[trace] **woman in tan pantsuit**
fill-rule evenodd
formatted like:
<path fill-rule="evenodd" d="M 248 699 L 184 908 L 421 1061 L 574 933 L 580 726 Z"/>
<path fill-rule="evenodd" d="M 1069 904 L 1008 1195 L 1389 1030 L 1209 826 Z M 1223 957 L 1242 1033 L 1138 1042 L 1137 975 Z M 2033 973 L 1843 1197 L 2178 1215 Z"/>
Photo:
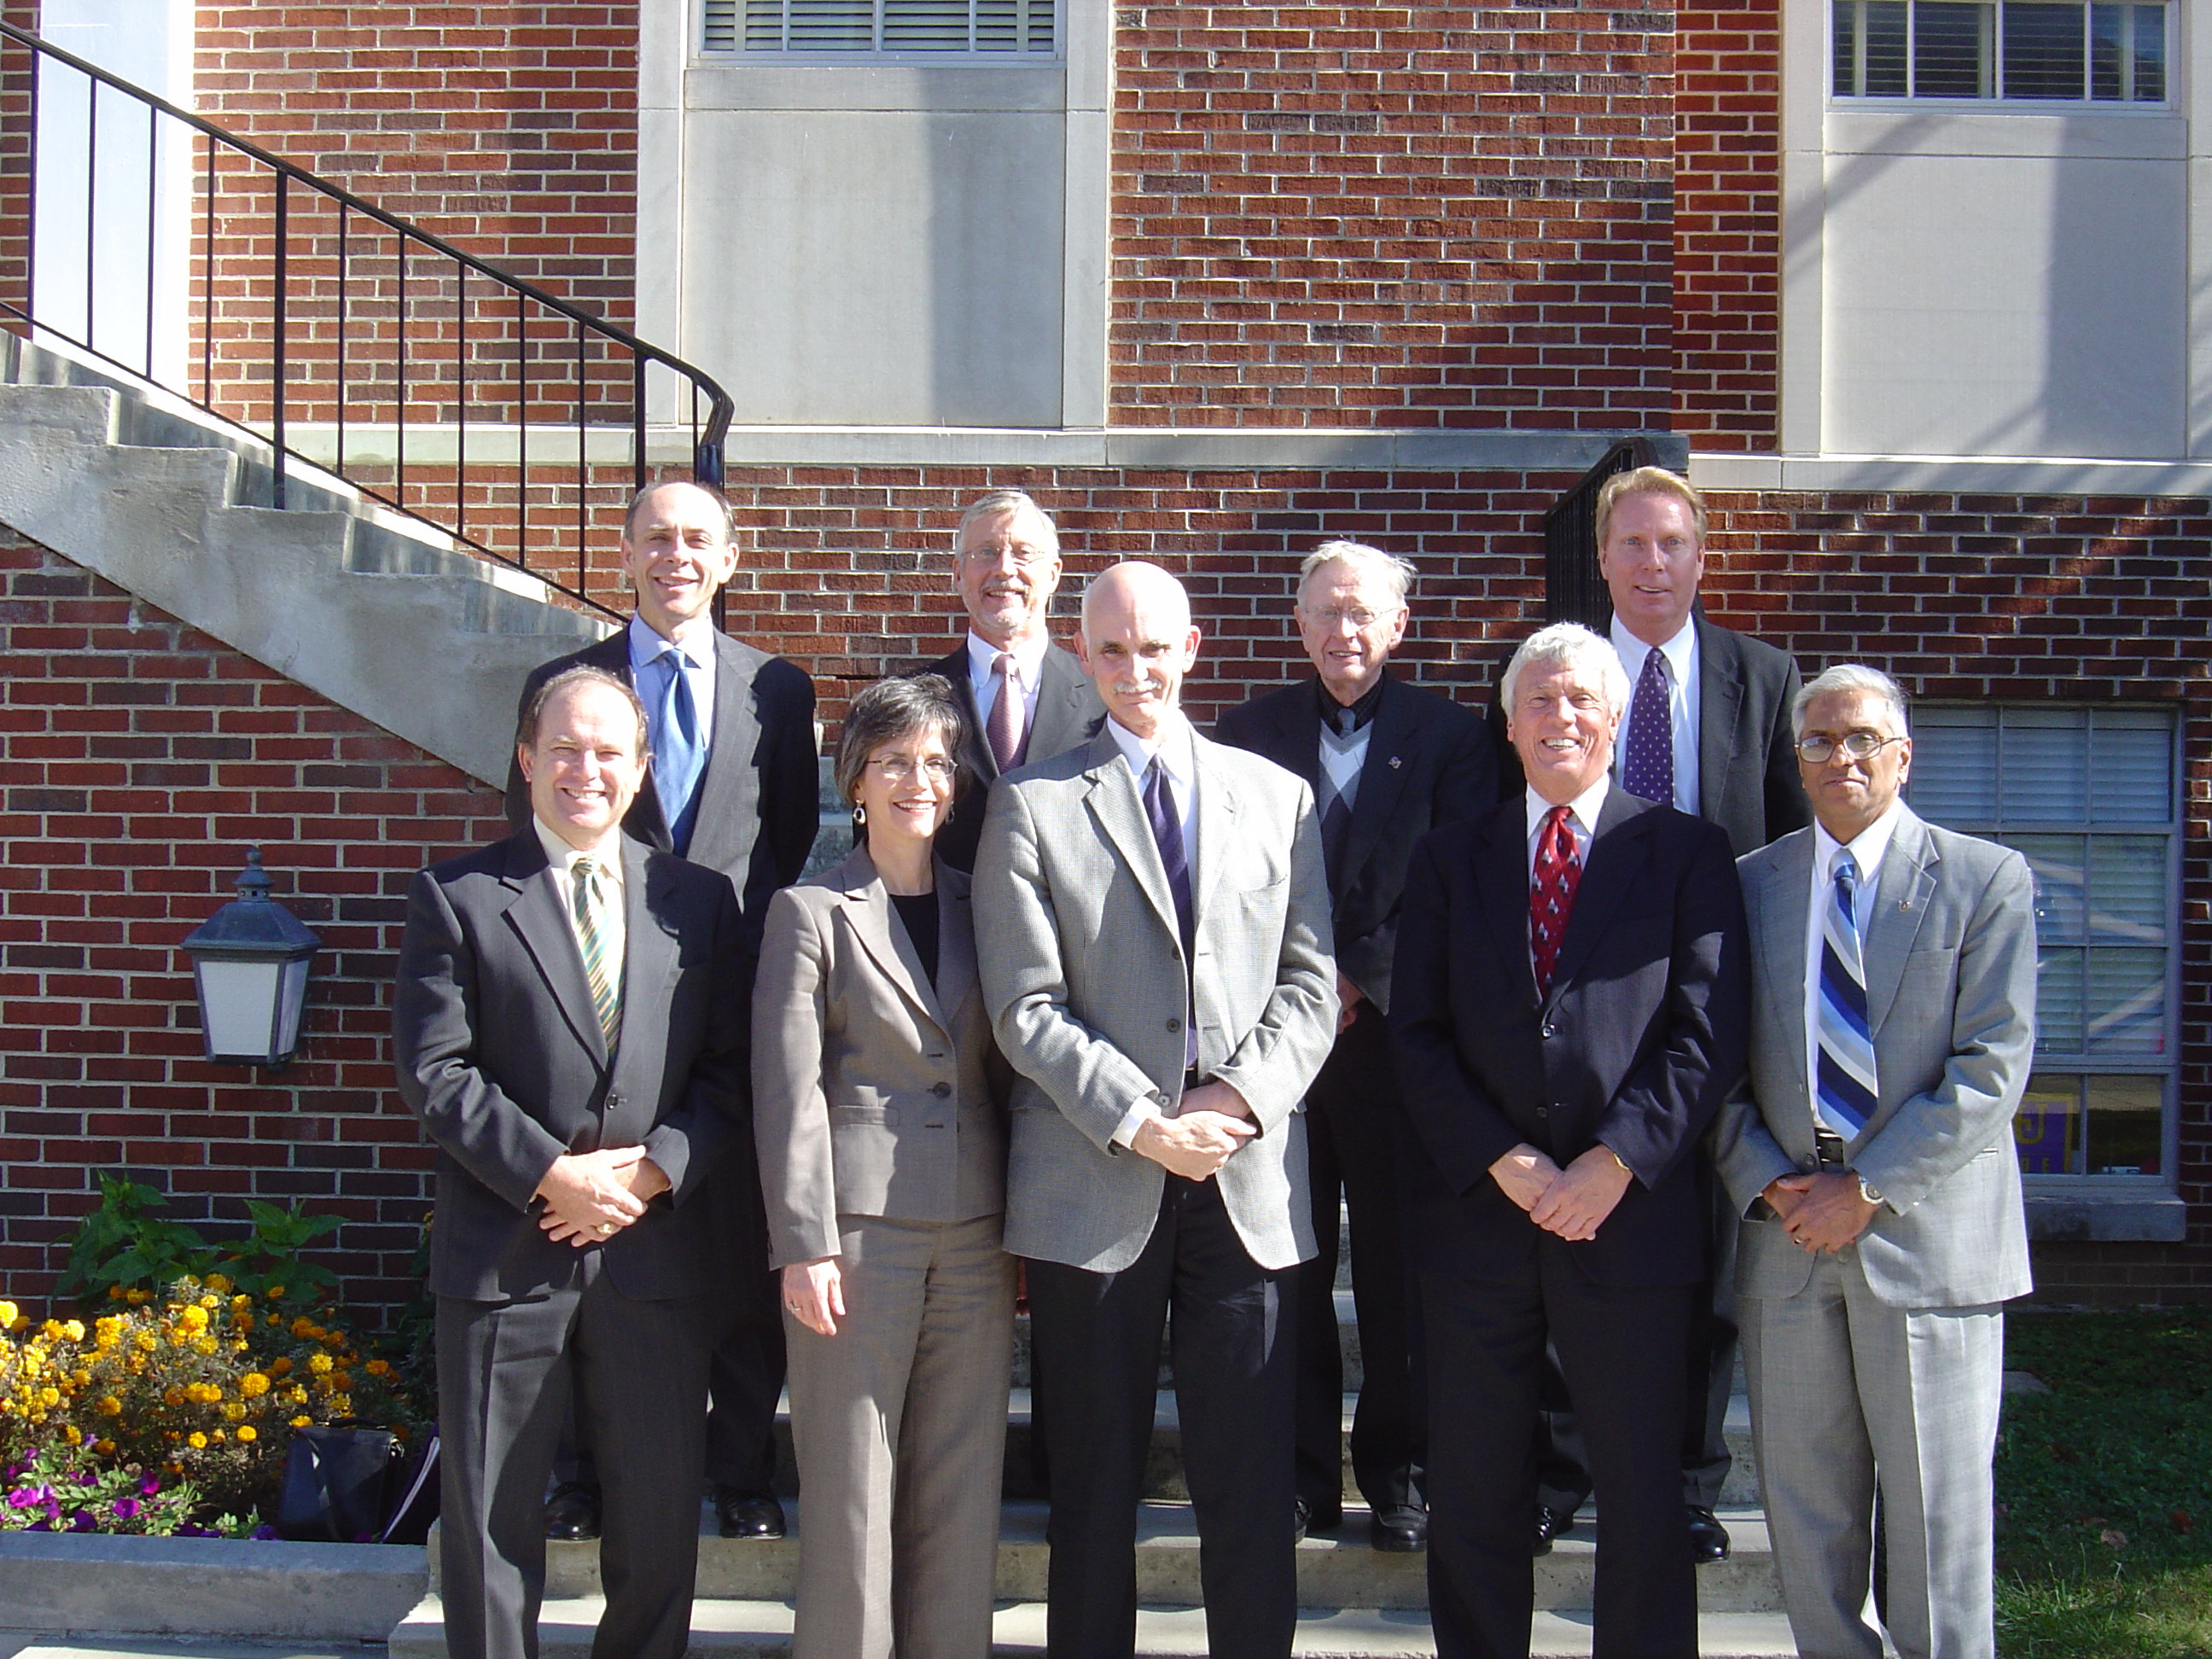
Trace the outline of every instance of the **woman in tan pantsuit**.
<path fill-rule="evenodd" d="M 1005 1082 L 976 977 L 968 878 L 934 859 L 932 842 L 952 807 L 963 721 L 947 683 L 927 676 L 877 683 L 854 699 L 835 760 L 839 791 L 854 804 L 862 843 L 833 872 L 776 894 L 768 913 L 753 1012 L 755 1127 L 775 1264 L 781 1270 L 794 1446 L 803 1488 L 794 1659 L 984 1659 L 989 1649 L 1014 1292 L 1014 1261 L 1000 1249 L 1006 1158 Z"/>

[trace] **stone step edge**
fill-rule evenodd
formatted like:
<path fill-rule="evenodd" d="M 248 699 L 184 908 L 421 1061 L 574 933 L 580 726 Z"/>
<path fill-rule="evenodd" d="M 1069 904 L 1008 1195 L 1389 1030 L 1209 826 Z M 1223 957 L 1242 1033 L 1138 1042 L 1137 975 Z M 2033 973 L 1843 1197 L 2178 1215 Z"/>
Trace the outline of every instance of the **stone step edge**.
<path fill-rule="evenodd" d="M 1436 1652 L 1431 1620 L 1418 1610 L 1301 1609 L 1292 1652 L 1300 1659 L 1425 1659 Z M 710 1659 L 788 1659 L 793 1613 L 787 1602 L 720 1601 L 696 1603 L 689 1653 Z M 1781 1613 L 1710 1613 L 1699 1615 L 1700 1659 L 1796 1659 L 1786 1618 Z M 1139 1612 L 1135 1652 L 1143 1659 L 1197 1659 L 1207 1652 L 1203 1608 L 1142 1608 Z M 543 1659 L 570 1659 L 588 1650 L 590 1632 L 604 1604 L 596 1597 L 545 1603 L 538 1630 Z M 1039 1602 L 1000 1603 L 994 1613 L 993 1653 L 1006 1659 L 1028 1659 L 1044 1651 L 1045 1607 Z M 426 1596 L 390 1634 L 388 1659 L 445 1659 L 442 1610 L 434 1596 Z M 1582 1659 L 1592 1651 L 1588 1613 L 1538 1613 L 1532 1620 L 1531 1659 Z"/>

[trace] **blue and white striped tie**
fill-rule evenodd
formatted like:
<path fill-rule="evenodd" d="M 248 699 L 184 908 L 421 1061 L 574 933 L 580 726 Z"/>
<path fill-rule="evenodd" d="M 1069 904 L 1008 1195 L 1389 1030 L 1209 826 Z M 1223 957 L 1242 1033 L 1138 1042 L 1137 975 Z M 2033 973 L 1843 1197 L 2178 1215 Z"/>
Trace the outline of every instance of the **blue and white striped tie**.
<path fill-rule="evenodd" d="M 1840 852 L 1833 866 L 1833 889 L 1824 918 L 1818 1015 L 1818 1062 L 1814 1106 L 1820 1122 L 1848 1142 L 1856 1138 L 1875 1110 L 1878 1097 L 1876 1061 L 1870 1031 L 1860 935 L 1854 907 L 1859 873 L 1851 854 Z"/>

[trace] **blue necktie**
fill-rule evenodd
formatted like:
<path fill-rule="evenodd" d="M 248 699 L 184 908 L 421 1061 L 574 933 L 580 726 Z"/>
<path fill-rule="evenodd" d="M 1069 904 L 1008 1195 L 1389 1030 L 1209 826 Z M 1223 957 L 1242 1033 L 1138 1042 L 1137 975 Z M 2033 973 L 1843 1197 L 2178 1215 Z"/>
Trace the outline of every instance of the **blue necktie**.
<path fill-rule="evenodd" d="M 1847 1141 L 1856 1139 L 1875 1109 L 1878 1097 L 1875 1055 L 1871 1038 L 1860 936 L 1854 908 L 1859 873 L 1850 852 L 1843 851 L 1834 862 L 1832 894 L 1824 913 L 1818 1013 L 1818 1059 L 1814 1113 L 1821 1124 Z"/>
<path fill-rule="evenodd" d="M 653 714 L 653 776 L 663 813 L 679 854 L 689 842 L 696 788 L 705 760 L 696 705 L 680 649 L 672 645 L 655 660 L 666 670 L 666 678 Z"/>
<path fill-rule="evenodd" d="M 1668 684 L 1663 652 L 1651 647 L 1635 688 L 1622 771 L 1622 787 L 1632 795 L 1666 805 L 1674 805 L 1672 726 Z"/>

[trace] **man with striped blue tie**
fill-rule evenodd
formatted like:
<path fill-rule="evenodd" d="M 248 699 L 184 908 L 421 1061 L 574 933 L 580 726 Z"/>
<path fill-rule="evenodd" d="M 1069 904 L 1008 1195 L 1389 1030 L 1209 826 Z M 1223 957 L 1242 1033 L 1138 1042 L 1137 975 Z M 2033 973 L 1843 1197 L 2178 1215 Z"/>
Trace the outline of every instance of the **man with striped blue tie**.
<path fill-rule="evenodd" d="M 2020 853 L 1926 824 L 1899 798 L 1913 758 L 1901 690 L 1877 670 L 1848 664 L 1822 673 L 1795 701 L 1797 756 L 1816 822 L 1739 861 L 1755 962 L 1749 1085 L 1725 1107 L 1715 1131 L 1716 1164 L 1742 1221 L 1737 1285 L 1759 1467 L 1792 1632 L 1805 1659 L 1879 1659 L 1885 1648 L 1869 1603 L 1878 1468 L 1887 1563 L 1887 1634 L 1902 1659 L 1986 1659 L 1994 1653 L 1992 1463 L 2002 1383 L 2002 1303 L 2030 1289 L 2021 1191 L 2011 1126 L 2031 1066 L 2037 967 L 2032 879 Z"/>

